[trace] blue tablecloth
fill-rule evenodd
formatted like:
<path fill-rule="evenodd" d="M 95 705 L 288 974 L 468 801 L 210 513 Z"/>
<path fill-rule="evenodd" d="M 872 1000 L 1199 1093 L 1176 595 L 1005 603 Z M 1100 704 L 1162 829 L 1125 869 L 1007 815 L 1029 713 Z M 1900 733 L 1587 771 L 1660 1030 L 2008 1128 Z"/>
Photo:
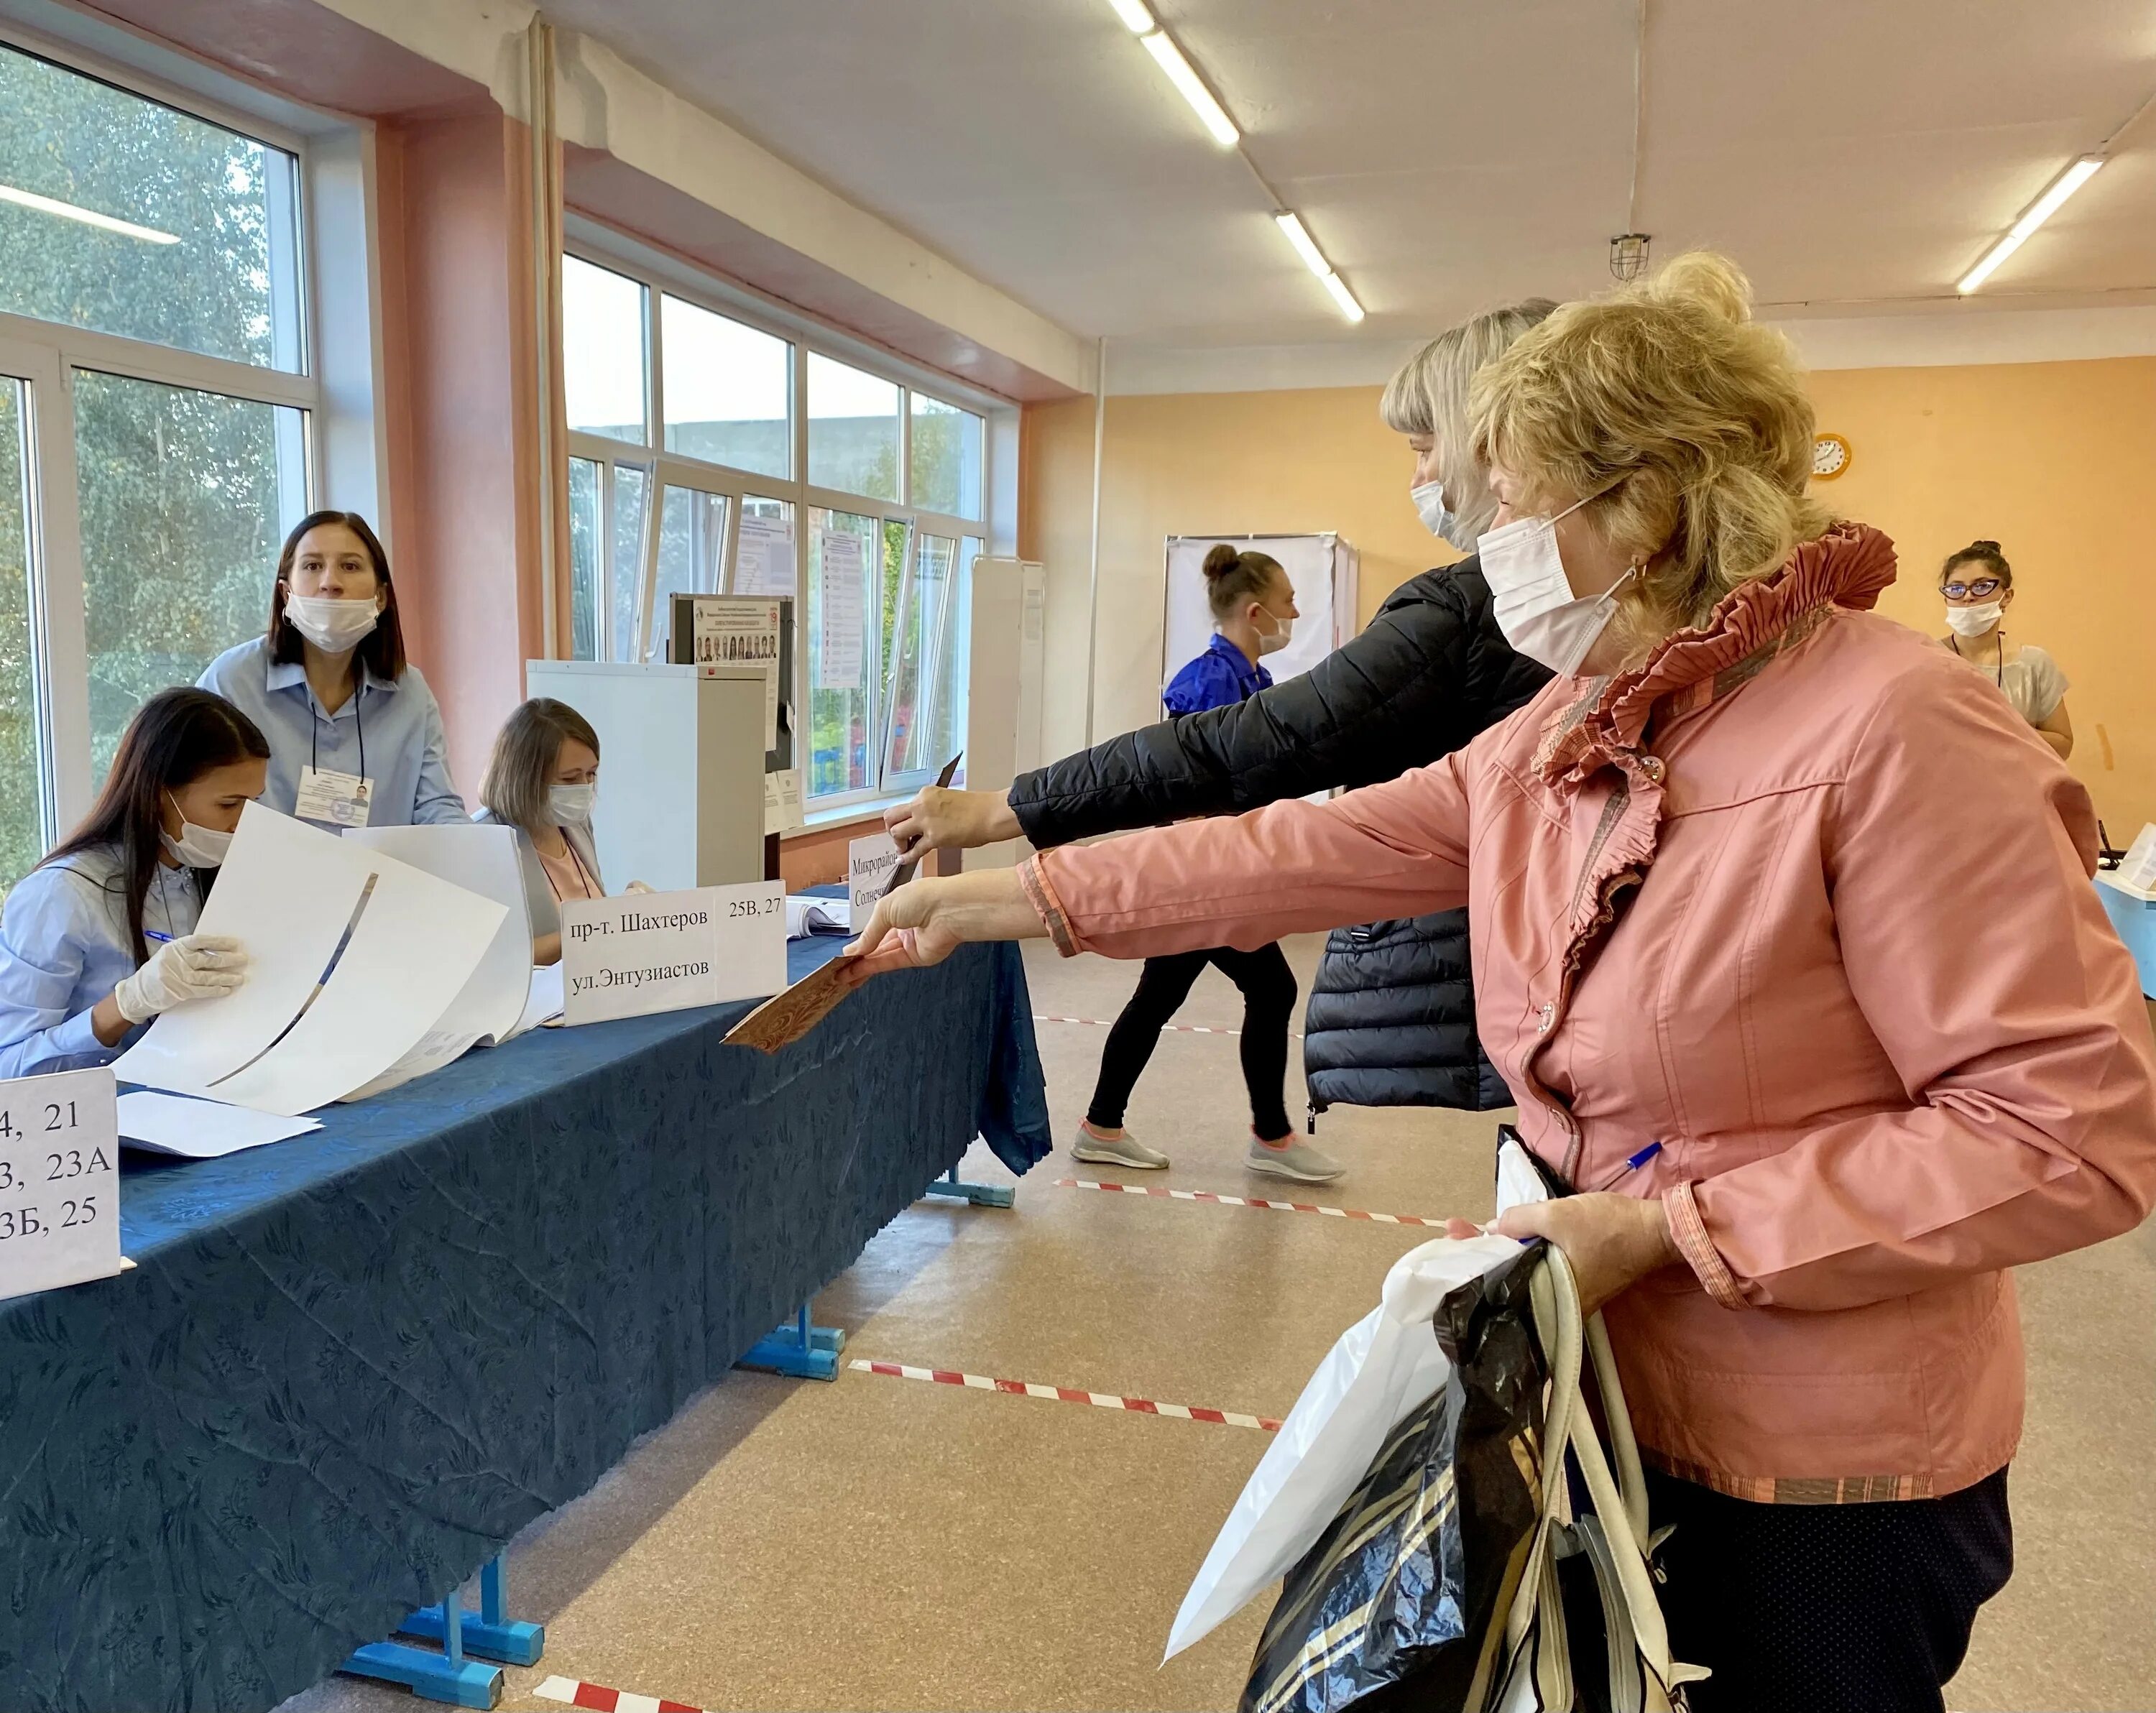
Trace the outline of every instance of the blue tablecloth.
<path fill-rule="evenodd" d="M 122 1166 L 122 1239 L 138 1268 L 116 1279 L 0 1305 L 0 1533 L 7 1598 L 0 1616 L 0 1709 L 266 1709 L 466 1578 L 527 1521 L 588 1490 L 624 1453 L 837 1273 L 979 1134 L 1020 1172 L 1049 1150 L 1047 1116 L 1023 969 L 1014 946 L 971 946 L 938 968 L 885 977 L 852 997 L 806 1040 L 773 1059 L 719 1044 L 744 1004 L 531 1034 L 362 1105 L 324 1110 L 322 1132 L 214 1162 L 157 1163 L 131 1151 Z M 844 942 L 821 938 L 789 947 L 796 978 Z"/>

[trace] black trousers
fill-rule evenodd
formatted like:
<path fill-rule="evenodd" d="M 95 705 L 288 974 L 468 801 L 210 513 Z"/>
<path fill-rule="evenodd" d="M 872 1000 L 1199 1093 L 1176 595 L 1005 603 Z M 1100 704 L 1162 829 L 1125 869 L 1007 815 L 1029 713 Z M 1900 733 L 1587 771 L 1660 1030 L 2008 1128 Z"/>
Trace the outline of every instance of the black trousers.
<path fill-rule="evenodd" d="M 1276 1141 L 1292 1132 L 1283 1101 L 1289 1031 L 1298 988 L 1284 955 L 1276 943 L 1251 952 L 1221 948 L 1147 959 L 1136 991 L 1110 1031 L 1086 1121 L 1104 1131 L 1122 1126 L 1129 1096 L 1158 1045 L 1161 1030 L 1172 1018 L 1209 962 L 1240 988 L 1245 1002 L 1240 1054 L 1256 1135 Z"/>
<path fill-rule="evenodd" d="M 1942 1713 L 1943 1688 L 1963 1664 L 1978 1608 L 2003 1587 L 2012 1572 L 2012 1546 L 2005 1469 L 1969 1488 L 1941 1499 L 1839 1505 L 1776 1505 L 1742 1500 L 1651 1470 L 1647 1473 L 1652 1526 L 1675 1526 L 1660 1557 L 1667 1577 L 1661 1592 L 1674 1658 L 1712 1669 L 1712 1677 L 1688 1689 L 1693 1713 Z"/>

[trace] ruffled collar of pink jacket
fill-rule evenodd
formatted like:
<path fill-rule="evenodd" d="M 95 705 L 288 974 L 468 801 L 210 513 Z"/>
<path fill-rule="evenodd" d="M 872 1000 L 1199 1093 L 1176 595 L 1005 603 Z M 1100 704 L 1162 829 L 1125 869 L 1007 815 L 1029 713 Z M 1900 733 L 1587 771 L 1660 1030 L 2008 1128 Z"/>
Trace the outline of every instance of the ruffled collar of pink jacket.
<path fill-rule="evenodd" d="M 1641 665 L 1620 674 L 1589 680 L 1584 695 L 1549 718 L 1537 751 L 1535 765 L 1553 787 L 1580 782 L 1609 765 L 1626 766 L 1639 758 L 1651 721 L 1668 722 L 1733 691 L 1784 650 L 1807 637 L 1831 607 L 1869 610 L 1897 574 L 1892 539 L 1870 526 L 1844 521 L 1814 541 L 1799 544 L 1780 568 L 1740 586 L 1718 603 L 1703 627 L 1677 631 L 1657 645 Z"/>

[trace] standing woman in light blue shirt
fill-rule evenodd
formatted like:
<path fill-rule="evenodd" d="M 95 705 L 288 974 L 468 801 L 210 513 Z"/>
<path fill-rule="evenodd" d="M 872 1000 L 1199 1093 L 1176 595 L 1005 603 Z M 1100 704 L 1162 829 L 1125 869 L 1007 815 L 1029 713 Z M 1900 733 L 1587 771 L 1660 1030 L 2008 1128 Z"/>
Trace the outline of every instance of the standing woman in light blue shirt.
<path fill-rule="evenodd" d="M 209 664 L 198 682 L 239 707 L 269 738 L 271 756 L 264 805 L 326 828 L 465 822 L 469 816 L 449 774 L 444 727 L 436 700 L 418 669 L 407 664 L 386 551 L 365 519 L 357 513 L 321 510 L 304 518 L 287 537 L 278 562 L 266 635 L 226 651 Z"/>
<path fill-rule="evenodd" d="M 109 1063 L 154 1016 L 180 1004 L 228 993 L 243 983 L 247 959 L 239 940 L 195 932 L 199 914 L 245 803 L 264 792 L 270 746 L 251 721 L 226 701 L 197 689 L 162 691 L 145 703 L 123 736 L 105 784 L 86 820 L 10 892 L 0 915 L 0 1077 L 20 1077 Z"/>

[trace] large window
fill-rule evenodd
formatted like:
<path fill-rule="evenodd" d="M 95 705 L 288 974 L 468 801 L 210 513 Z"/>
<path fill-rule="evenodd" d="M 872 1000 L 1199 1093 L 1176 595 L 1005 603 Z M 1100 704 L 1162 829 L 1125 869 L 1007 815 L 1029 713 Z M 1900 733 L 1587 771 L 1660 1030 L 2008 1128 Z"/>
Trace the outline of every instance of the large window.
<path fill-rule="evenodd" d="M 196 678 L 214 654 L 263 628 L 277 547 L 315 491 L 311 425 L 319 401 L 306 334 L 299 151 L 0 43 L 0 889 L 11 885 L 85 811 L 127 722 L 148 694 Z"/>
<path fill-rule="evenodd" d="M 664 657 L 671 592 L 701 591 L 795 596 L 801 726 L 796 749 L 808 796 L 819 809 L 909 789 L 934 774 L 963 743 L 970 574 L 986 539 L 986 421 L 980 413 L 912 387 L 906 377 L 842 357 L 689 294 L 682 281 L 574 255 L 564 259 L 564 341 L 571 433 L 572 645 L 578 658 L 646 660 Z"/>

